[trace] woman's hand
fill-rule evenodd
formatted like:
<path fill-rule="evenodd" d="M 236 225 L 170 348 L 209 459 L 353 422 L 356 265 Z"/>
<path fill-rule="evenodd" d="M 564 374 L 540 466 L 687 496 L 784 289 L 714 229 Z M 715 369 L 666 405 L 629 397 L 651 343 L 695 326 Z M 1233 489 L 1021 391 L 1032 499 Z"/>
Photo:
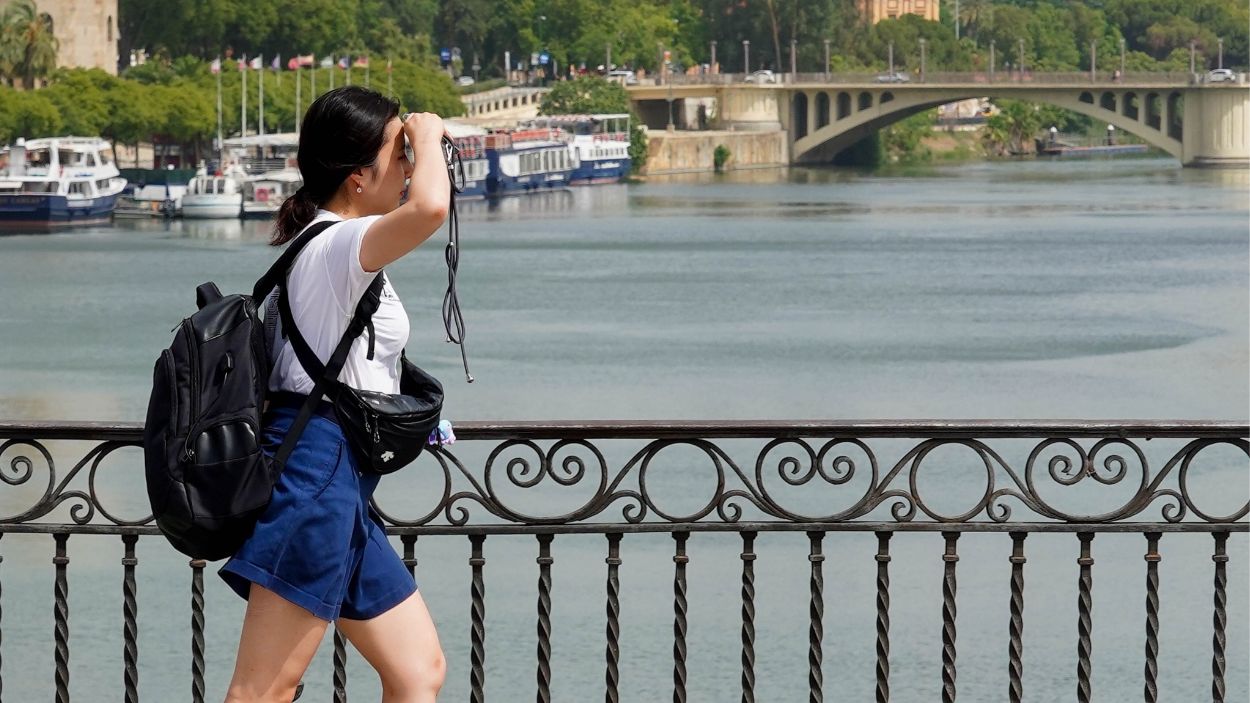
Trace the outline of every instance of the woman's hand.
<path fill-rule="evenodd" d="M 451 187 L 442 147 L 442 138 L 446 131 L 442 118 L 433 113 L 409 113 L 402 117 L 401 128 L 411 150 L 411 162 L 406 202 L 385 215 L 365 232 L 360 251 L 360 264 L 365 271 L 377 271 L 412 250 L 437 231 L 447 217 L 450 201 Z"/>
<path fill-rule="evenodd" d="M 447 132 L 441 117 L 433 113 L 423 112 L 421 113 L 406 113 L 403 118 L 403 128 L 406 136 L 415 149 L 420 145 L 440 142 L 442 137 Z"/>

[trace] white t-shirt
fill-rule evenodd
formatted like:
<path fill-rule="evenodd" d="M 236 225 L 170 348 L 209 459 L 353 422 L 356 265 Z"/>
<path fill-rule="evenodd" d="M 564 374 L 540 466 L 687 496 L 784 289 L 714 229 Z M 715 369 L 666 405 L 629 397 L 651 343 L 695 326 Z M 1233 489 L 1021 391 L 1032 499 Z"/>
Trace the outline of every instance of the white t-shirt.
<path fill-rule="evenodd" d="M 312 224 L 328 220 L 336 222 L 311 241 L 296 259 L 289 276 L 287 287 L 293 319 L 310 347 L 323 364 L 327 361 L 344 334 L 359 301 L 377 273 L 363 270 L 359 257 L 364 233 L 381 216 L 369 216 L 345 220 L 331 212 L 319 210 Z M 409 336 L 409 323 L 406 312 L 389 281 L 385 278 L 379 308 L 372 317 L 375 337 L 373 360 L 367 359 L 369 336 L 367 328 L 352 344 L 338 380 L 353 388 L 394 394 L 399 392 L 399 358 Z M 300 363 L 289 340 L 283 337 L 275 290 L 266 300 L 265 313 L 267 340 L 271 365 L 269 389 L 306 394 L 311 393 L 314 383 Z"/>

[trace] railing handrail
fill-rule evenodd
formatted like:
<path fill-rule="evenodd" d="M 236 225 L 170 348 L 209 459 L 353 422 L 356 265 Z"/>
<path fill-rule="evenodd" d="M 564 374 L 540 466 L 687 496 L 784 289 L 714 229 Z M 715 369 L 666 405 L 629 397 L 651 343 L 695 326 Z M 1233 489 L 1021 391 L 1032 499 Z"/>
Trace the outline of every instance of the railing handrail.
<path fill-rule="evenodd" d="M 458 438 L 478 440 L 513 439 L 577 439 L 782 438 L 805 436 L 828 436 L 874 438 L 949 438 L 953 437 L 1000 438 L 1093 437 L 1173 437 L 1206 438 L 1250 435 L 1250 422 L 1227 420 L 1188 420 L 962 419 L 926 419 L 904 420 L 878 419 L 815 420 L 621 420 L 551 421 L 485 420 L 454 423 Z M 0 439 L 32 438 L 54 440 L 108 440 L 126 442 L 142 442 L 144 423 L 133 422 L 0 420 Z"/>

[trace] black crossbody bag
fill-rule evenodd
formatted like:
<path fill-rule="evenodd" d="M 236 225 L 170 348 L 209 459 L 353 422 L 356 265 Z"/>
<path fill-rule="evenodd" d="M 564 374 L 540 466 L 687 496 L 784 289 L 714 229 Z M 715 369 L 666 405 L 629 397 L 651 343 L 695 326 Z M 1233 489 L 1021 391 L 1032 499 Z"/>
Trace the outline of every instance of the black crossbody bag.
<path fill-rule="evenodd" d="M 324 397 L 331 405 L 361 473 L 388 474 L 406 466 L 419 456 L 439 422 L 443 400 L 443 388 L 438 380 L 412 363 L 401 351 L 400 394 L 389 394 L 353 388 L 337 380 L 352 345 L 364 332 L 368 331 L 369 359 L 373 356 L 374 334 L 372 318 L 379 306 L 384 274 L 379 272 L 361 298 L 343 336 L 326 364 L 322 364 L 299 331 L 292 315 L 286 287 L 287 269 L 278 283 L 278 307 L 283 330 L 301 365 L 314 384 L 288 433 L 298 437 Z M 284 466 L 296 443 L 285 441 L 275 457 L 278 466 Z M 332 223 L 322 223 L 309 228 L 301 237 L 314 238 Z"/>

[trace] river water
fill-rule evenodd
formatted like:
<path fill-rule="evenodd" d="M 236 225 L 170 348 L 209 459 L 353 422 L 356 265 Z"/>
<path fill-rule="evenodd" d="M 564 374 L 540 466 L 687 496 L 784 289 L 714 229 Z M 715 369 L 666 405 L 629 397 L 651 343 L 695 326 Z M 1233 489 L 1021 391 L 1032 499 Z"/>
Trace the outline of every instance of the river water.
<path fill-rule="evenodd" d="M 1028 418 L 1248 420 L 1250 315 L 1250 173 L 1182 170 L 1171 160 L 990 163 L 871 173 L 836 170 L 759 171 L 680 177 L 463 206 L 460 288 L 475 384 L 465 385 L 455 349 L 444 343 L 439 309 L 446 280 L 440 237 L 389 269 L 413 323 L 408 355 L 444 380 L 447 418 L 456 419 L 673 419 Z M 0 418 L 139 421 L 144 416 L 152 363 L 204 279 L 241 291 L 272 261 L 265 222 L 128 222 L 69 234 L 0 237 Z M 757 542 L 757 700 L 807 700 L 807 538 L 799 534 L 762 535 Z M 689 700 L 728 701 L 739 697 L 739 540 L 735 535 L 697 534 L 691 538 Z M 827 700 L 870 701 L 874 690 L 874 536 L 836 533 L 825 539 L 825 681 Z M 1070 699 L 1076 690 L 1076 537 L 1033 535 L 1026 570 L 1025 693 L 1032 700 Z M 622 701 L 652 701 L 671 698 L 672 538 L 628 536 L 622 546 Z M 602 699 L 604 538 L 569 536 L 555 540 L 552 691 L 556 701 Z M 940 535 L 899 535 L 892 541 L 892 701 L 936 701 L 941 689 Z M 79 701 L 121 701 L 121 546 L 116 538 L 71 538 L 72 690 Z M 1095 541 L 1094 699 L 1126 700 L 1140 696 L 1144 645 L 1144 546 L 1141 535 L 1103 535 Z M 1210 695 L 1211 537 L 1169 536 L 1163 539 L 1160 689 L 1164 700 L 1195 700 Z M 993 701 L 1007 698 L 1008 537 L 968 534 L 960 542 L 959 691 L 962 700 Z M 3 538 L 4 692 L 13 700 L 45 700 L 52 689 L 51 537 L 8 535 Z M 534 689 L 537 546 L 532 536 L 487 540 L 487 693 L 494 701 L 532 698 Z M 140 540 L 140 690 L 145 700 L 188 700 L 189 692 L 189 572 L 158 539 Z M 451 663 L 446 700 L 465 700 L 468 683 L 468 543 L 464 538 L 422 538 L 418 576 Z M 1231 538 L 1228 700 L 1247 700 L 1247 539 Z M 209 580 L 209 700 L 221 699 L 242 607 L 212 575 Z M 704 460 L 676 454 L 651 491 L 668 491 L 676 510 L 693 509 L 715 480 Z M 1192 479 L 1218 509 L 1233 510 L 1246 501 L 1246 461 L 1231 451 Z M 101 473 L 100 491 L 124 518 L 144 514 L 137 451 Z M 424 513 L 421 476 L 392 478 L 383 505 L 404 516 Z M 961 492 L 956 458 L 949 478 L 932 477 L 934 499 L 956 505 L 985 484 Z M 308 674 L 310 700 L 329 699 L 329 641 Z M 353 656 L 349 689 L 353 700 L 377 700 L 377 682 Z M 4 487 L 0 511 L 11 515 L 34 501 L 42 486 Z M 537 509 L 560 514 L 560 492 L 548 491 Z M 758 445 L 734 456 L 750 472 Z M 57 466 L 61 477 L 77 456 L 68 450 Z"/>

